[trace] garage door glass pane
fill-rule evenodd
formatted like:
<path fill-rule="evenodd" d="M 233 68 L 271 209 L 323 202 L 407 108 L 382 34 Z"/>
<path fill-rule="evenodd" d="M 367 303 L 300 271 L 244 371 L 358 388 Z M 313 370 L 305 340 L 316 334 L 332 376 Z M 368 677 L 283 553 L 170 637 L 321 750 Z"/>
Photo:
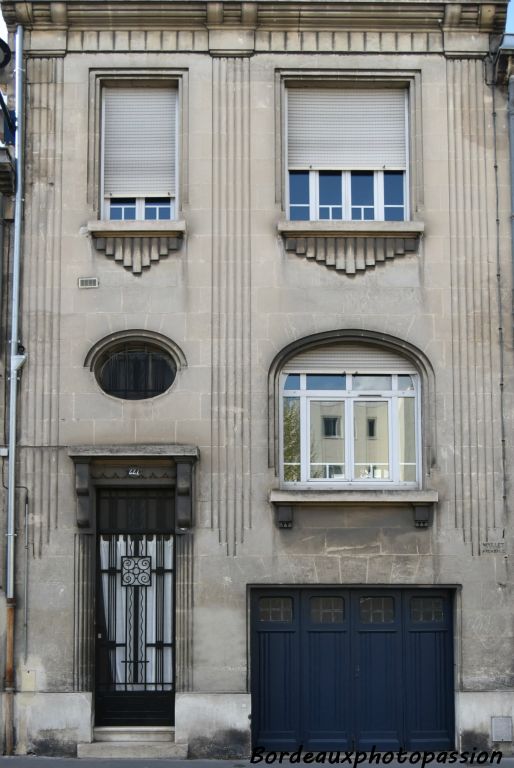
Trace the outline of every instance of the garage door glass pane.
<path fill-rule="evenodd" d="M 326 597 L 313 597 L 310 601 L 310 619 L 313 624 L 341 624 L 344 620 L 344 600 L 340 597 L 324 596 Z"/>
<path fill-rule="evenodd" d="M 339 480 L 344 478 L 344 402 L 322 401 L 310 400 L 310 479 L 330 479 Z"/>
<path fill-rule="evenodd" d="M 431 622 L 444 622 L 443 598 L 437 597 L 417 597 L 411 599 L 411 619 L 414 623 Z"/>
<path fill-rule="evenodd" d="M 360 600 L 360 619 L 363 624 L 376 624 L 393 623 L 395 618 L 394 615 L 394 599 L 391 597 L 362 597 Z"/>
<path fill-rule="evenodd" d="M 388 403 L 366 402 L 359 402 L 354 405 L 354 476 L 356 480 L 390 480 L 389 454 L 389 424 Z"/>
<path fill-rule="evenodd" d="M 292 611 L 292 598 L 288 597 L 262 597 L 259 601 L 259 620 L 265 622 L 284 622 L 291 623 L 293 614 Z"/>

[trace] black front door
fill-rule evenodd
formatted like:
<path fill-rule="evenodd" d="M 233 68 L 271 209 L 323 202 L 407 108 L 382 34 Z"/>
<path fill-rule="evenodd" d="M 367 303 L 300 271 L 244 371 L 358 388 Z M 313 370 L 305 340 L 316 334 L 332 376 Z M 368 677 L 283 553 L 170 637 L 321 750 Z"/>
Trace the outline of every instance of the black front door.
<path fill-rule="evenodd" d="M 172 725 L 174 721 L 173 603 L 174 589 L 173 493 L 169 489 L 99 489 L 97 499 L 98 525 L 96 616 L 96 661 L 95 720 L 97 725 L 111 726 L 142 725 Z"/>
<path fill-rule="evenodd" d="M 304 589 L 286 588 L 253 590 L 252 595 L 252 725 L 254 745 L 271 750 L 296 750 L 301 746 L 308 750 L 399 750 L 442 750 L 454 747 L 451 594 L 446 590 L 364 588 L 360 589 L 326 588 Z"/>

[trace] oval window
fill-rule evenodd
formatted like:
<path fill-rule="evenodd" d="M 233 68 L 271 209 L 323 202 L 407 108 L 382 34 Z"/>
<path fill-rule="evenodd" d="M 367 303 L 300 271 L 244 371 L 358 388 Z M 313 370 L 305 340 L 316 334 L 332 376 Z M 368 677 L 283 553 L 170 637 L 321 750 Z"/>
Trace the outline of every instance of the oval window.
<path fill-rule="evenodd" d="M 177 366 L 171 355 L 156 346 L 148 344 L 124 344 L 112 348 L 101 356 L 96 367 L 95 373 L 98 382 L 103 391 L 118 398 L 130 400 L 148 399 L 164 393 L 172 384 L 176 376 Z"/>

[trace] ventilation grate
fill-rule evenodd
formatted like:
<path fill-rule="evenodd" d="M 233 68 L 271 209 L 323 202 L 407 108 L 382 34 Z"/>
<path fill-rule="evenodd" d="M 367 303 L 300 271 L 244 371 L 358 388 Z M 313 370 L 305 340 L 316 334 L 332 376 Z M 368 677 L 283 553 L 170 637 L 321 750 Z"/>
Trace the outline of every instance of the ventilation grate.
<path fill-rule="evenodd" d="M 78 286 L 80 289 L 84 289 L 99 288 L 99 279 L 96 277 L 78 277 Z"/>

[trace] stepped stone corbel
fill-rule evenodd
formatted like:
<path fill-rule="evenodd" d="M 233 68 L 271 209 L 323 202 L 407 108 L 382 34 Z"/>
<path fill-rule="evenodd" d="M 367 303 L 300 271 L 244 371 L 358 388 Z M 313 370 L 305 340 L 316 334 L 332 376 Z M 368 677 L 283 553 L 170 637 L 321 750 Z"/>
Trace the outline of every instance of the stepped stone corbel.
<path fill-rule="evenodd" d="M 135 274 L 140 274 L 162 258 L 180 249 L 185 232 L 185 221 L 92 221 L 87 224 L 88 231 L 92 237 L 96 250 L 104 254 Z"/>
<path fill-rule="evenodd" d="M 417 253 L 424 226 L 422 222 L 344 222 L 340 221 L 298 222 L 288 221 L 278 223 L 278 231 L 283 237 L 285 250 L 333 269 L 337 272 L 353 275 L 374 267 L 378 264 L 408 254 Z"/>

